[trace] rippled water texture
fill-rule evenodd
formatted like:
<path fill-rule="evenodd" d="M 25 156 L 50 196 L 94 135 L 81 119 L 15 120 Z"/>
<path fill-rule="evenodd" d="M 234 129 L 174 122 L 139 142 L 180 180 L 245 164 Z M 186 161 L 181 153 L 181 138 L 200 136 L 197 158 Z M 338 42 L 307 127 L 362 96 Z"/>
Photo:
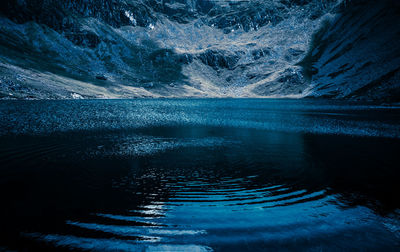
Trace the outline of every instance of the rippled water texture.
<path fill-rule="evenodd" d="M 298 100 L 116 100 L 70 101 L 0 101 L 0 190 L 1 194 L 0 227 L 0 248 L 36 250 L 189 251 L 252 251 L 279 250 L 328 251 L 357 249 L 395 251 L 400 249 L 399 189 L 400 109 L 395 107 L 382 107 L 326 101 Z"/>

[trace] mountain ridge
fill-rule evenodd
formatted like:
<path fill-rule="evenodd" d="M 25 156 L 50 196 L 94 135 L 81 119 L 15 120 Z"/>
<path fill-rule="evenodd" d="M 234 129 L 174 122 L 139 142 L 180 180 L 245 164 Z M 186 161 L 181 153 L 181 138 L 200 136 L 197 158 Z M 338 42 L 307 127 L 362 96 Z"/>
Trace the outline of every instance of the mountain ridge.
<path fill-rule="evenodd" d="M 376 97 L 369 95 L 349 96 L 331 95 L 332 91 L 322 92 L 320 88 L 329 84 L 319 75 L 311 75 L 309 70 L 315 67 L 320 68 L 320 74 L 327 70 L 327 75 L 341 72 L 325 68 L 314 59 L 307 63 L 307 57 L 316 47 L 312 47 L 312 36 L 329 19 L 331 29 L 340 18 L 366 2 L 360 1 L 327 1 L 305 0 L 287 1 L 283 0 L 263 1 L 153 0 L 93 0 L 69 1 L 37 0 L 27 1 L 7 0 L 1 9 L 0 54 L 1 96 L 5 99 L 131 98 L 136 97 L 287 97 L 291 98 L 314 97 L 380 99 L 384 93 Z M 342 86 L 347 86 L 344 82 L 338 85 L 340 95 Z M 338 31 L 330 30 L 331 37 Z M 399 64 L 395 58 L 391 65 Z M 382 70 L 376 75 L 385 75 Z"/>

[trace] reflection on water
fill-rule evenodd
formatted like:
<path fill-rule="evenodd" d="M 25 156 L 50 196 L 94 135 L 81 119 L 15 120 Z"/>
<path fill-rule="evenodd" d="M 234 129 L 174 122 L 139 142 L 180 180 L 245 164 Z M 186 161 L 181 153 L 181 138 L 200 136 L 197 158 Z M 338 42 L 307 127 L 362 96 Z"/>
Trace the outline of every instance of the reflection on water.
<path fill-rule="evenodd" d="M 283 117 L 296 117 L 295 126 L 310 121 L 333 129 L 343 124 L 353 132 L 360 125 L 370 125 L 369 118 L 373 118 L 375 125 L 384 125 L 382 135 L 394 135 L 399 112 L 393 108 L 392 118 L 386 113 L 380 114 L 370 109 L 371 116 L 366 118 L 363 110 L 337 107 L 341 114 L 335 116 L 335 120 L 343 120 L 335 126 L 324 113 L 318 114 L 315 110 L 318 104 L 312 104 L 312 113 L 305 108 L 281 113 L 270 112 L 271 124 L 283 124 L 280 130 L 229 125 L 222 126 L 194 123 L 186 115 L 178 125 L 151 125 L 113 130 L 62 131 L 48 135 L 27 133 L 29 129 L 18 125 L 14 127 L 24 128 L 24 135 L 9 133 L 0 137 L 0 188 L 2 196 L 1 221 L 1 246 L 17 249 L 57 250 L 180 251 L 336 250 L 345 249 L 397 250 L 400 245 L 400 202 L 396 194 L 399 190 L 397 165 L 400 158 L 397 153 L 400 143 L 398 138 L 359 137 L 336 134 L 319 135 L 295 130 L 287 132 L 290 127 Z M 268 101 L 262 106 L 259 101 L 243 101 L 243 105 L 220 120 L 227 121 L 234 119 L 252 125 L 263 120 L 265 110 L 273 111 Z M 106 118 L 91 118 L 89 123 L 103 122 Z M 162 105 L 158 104 L 154 109 L 162 110 Z M 337 110 L 331 109 L 330 113 L 336 114 Z M 290 102 L 291 110 L 296 107 Z"/>

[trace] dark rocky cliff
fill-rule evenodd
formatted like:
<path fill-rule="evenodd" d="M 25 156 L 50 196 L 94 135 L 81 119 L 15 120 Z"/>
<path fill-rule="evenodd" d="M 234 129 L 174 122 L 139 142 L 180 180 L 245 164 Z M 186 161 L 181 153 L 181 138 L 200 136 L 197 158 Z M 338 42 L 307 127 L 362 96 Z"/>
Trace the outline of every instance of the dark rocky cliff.
<path fill-rule="evenodd" d="M 332 20 L 327 20 L 315 35 L 311 50 L 302 62 L 311 78 L 310 95 L 316 97 L 355 99 L 389 101 L 400 101 L 400 2 L 392 0 L 375 1 L 363 0 L 343 2 L 339 10 L 339 15 Z"/>

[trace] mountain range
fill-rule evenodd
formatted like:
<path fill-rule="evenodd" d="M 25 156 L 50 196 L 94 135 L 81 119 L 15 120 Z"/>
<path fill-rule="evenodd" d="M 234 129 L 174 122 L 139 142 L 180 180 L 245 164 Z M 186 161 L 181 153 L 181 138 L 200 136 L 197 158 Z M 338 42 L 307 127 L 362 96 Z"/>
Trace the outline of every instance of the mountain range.
<path fill-rule="evenodd" d="M 0 99 L 62 99 L 160 97 L 222 97 L 293 98 L 322 97 L 326 98 L 394 102 L 400 102 L 400 2 L 393 0 L 374 1 L 370 0 L 252 0 L 120 0 L 4 0 L 0 10 Z"/>

